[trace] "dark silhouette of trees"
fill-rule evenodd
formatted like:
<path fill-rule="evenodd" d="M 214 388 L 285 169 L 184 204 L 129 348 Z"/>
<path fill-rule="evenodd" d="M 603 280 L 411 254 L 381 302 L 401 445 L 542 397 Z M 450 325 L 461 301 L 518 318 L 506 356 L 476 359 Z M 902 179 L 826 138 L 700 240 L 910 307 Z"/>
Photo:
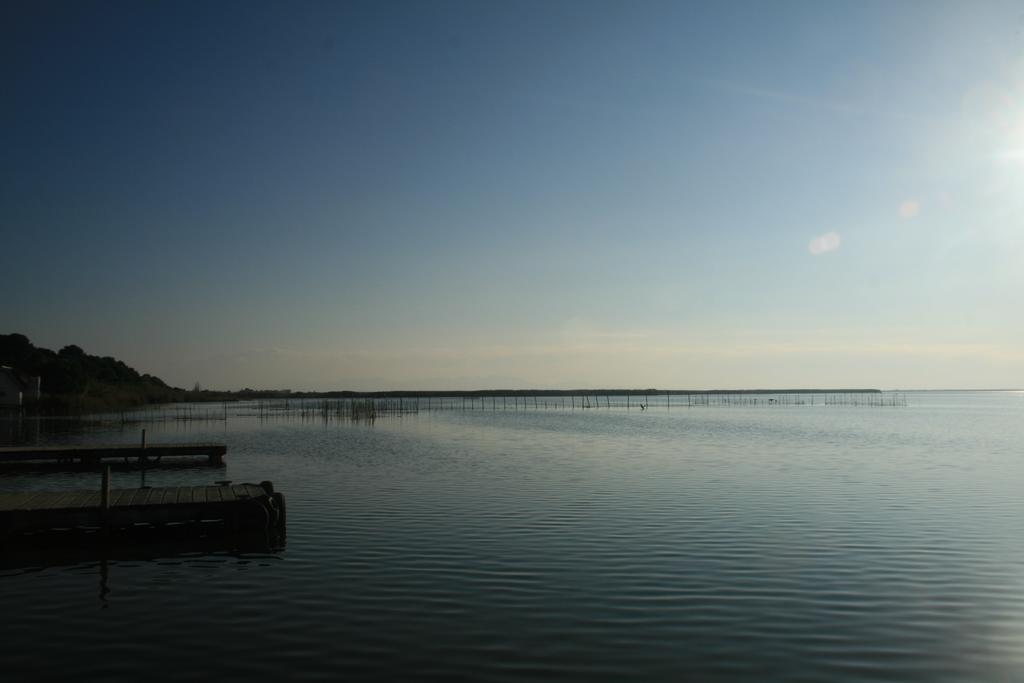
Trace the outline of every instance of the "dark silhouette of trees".
<path fill-rule="evenodd" d="M 55 353 L 51 350 L 34 346 L 25 335 L 14 333 L 0 336 L 0 365 L 9 366 L 23 374 L 40 377 L 43 395 L 42 406 L 50 412 L 59 412 L 65 410 L 111 410 L 143 404 L 180 400 L 184 392 L 169 386 L 158 378 L 148 374 L 141 374 L 121 361 L 109 356 L 102 357 L 88 354 L 77 345 L 67 345 Z"/>

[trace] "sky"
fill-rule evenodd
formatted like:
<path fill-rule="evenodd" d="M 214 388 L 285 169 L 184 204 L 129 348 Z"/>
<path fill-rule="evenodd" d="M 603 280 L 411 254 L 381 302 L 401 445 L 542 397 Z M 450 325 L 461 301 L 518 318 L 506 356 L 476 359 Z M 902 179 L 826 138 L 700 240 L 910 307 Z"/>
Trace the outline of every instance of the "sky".
<path fill-rule="evenodd" d="M 19 332 L 48 349 L 74 344 L 187 388 L 412 389 L 648 387 L 670 388 L 857 387 L 897 388 L 1024 388 L 1024 6 L 1010 2 L 426 2 L 6 2 L 0 9 L 0 223 L 6 291 L 0 300 L 0 333 Z"/>

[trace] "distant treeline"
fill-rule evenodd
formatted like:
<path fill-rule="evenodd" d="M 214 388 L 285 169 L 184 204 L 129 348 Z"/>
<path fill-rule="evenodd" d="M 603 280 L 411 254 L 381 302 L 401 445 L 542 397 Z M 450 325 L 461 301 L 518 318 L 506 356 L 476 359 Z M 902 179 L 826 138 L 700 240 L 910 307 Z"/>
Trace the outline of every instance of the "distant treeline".
<path fill-rule="evenodd" d="M 14 333 L 0 336 L 0 365 L 11 367 L 23 375 L 41 377 L 42 400 L 28 409 L 54 414 L 93 412 L 122 409 L 139 405 L 183 400 L 187 392 L 169 386 L 160 379 L 148 374 L 141 374 L 121 361 L 108 356 L 102 357 L 88 354 L 76 345 L 68 345 L 55 352 L 49 349 L 34 346 L 25 335 Z"/>

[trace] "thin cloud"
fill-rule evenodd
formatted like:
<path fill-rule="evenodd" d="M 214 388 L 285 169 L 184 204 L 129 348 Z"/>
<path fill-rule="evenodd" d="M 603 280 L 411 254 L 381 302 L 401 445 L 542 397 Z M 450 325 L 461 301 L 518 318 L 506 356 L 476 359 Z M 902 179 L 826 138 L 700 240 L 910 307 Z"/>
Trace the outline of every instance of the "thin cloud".
<path fill-rule="evenodd" d="M 856 104 L 811 96 L 779 90 L 775 90 L 715 79 L 703 81 L 706 86 L 719 91 L 734 94 L 821 109 L 848 115 L 866 116 L 874 118 L 922 123 L 927 121 L 923 118 L 893 111 L 883 110 L 867 107 Z"/>

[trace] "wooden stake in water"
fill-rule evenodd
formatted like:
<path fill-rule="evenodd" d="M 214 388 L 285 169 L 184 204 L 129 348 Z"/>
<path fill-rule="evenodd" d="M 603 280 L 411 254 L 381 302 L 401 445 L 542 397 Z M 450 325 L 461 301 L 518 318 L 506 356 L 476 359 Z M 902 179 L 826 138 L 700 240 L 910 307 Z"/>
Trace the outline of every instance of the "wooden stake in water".
<path fill-rule="evenodd" d="M 145 482 L 146 456 L 145 457 L 146 439 L 146 429 L 142 429 L 139 460 L 140 470 L 140 487 L 145 488 Z"/>
<path fill-rule="evenodd" d="M 101 514 L 101 520 L 105 529 L 107 526 L 109 505 L 110 499 L 110 465 L 104 465 L 102 470 L 101 491 L 101 500 L 100 504 Z"/>

